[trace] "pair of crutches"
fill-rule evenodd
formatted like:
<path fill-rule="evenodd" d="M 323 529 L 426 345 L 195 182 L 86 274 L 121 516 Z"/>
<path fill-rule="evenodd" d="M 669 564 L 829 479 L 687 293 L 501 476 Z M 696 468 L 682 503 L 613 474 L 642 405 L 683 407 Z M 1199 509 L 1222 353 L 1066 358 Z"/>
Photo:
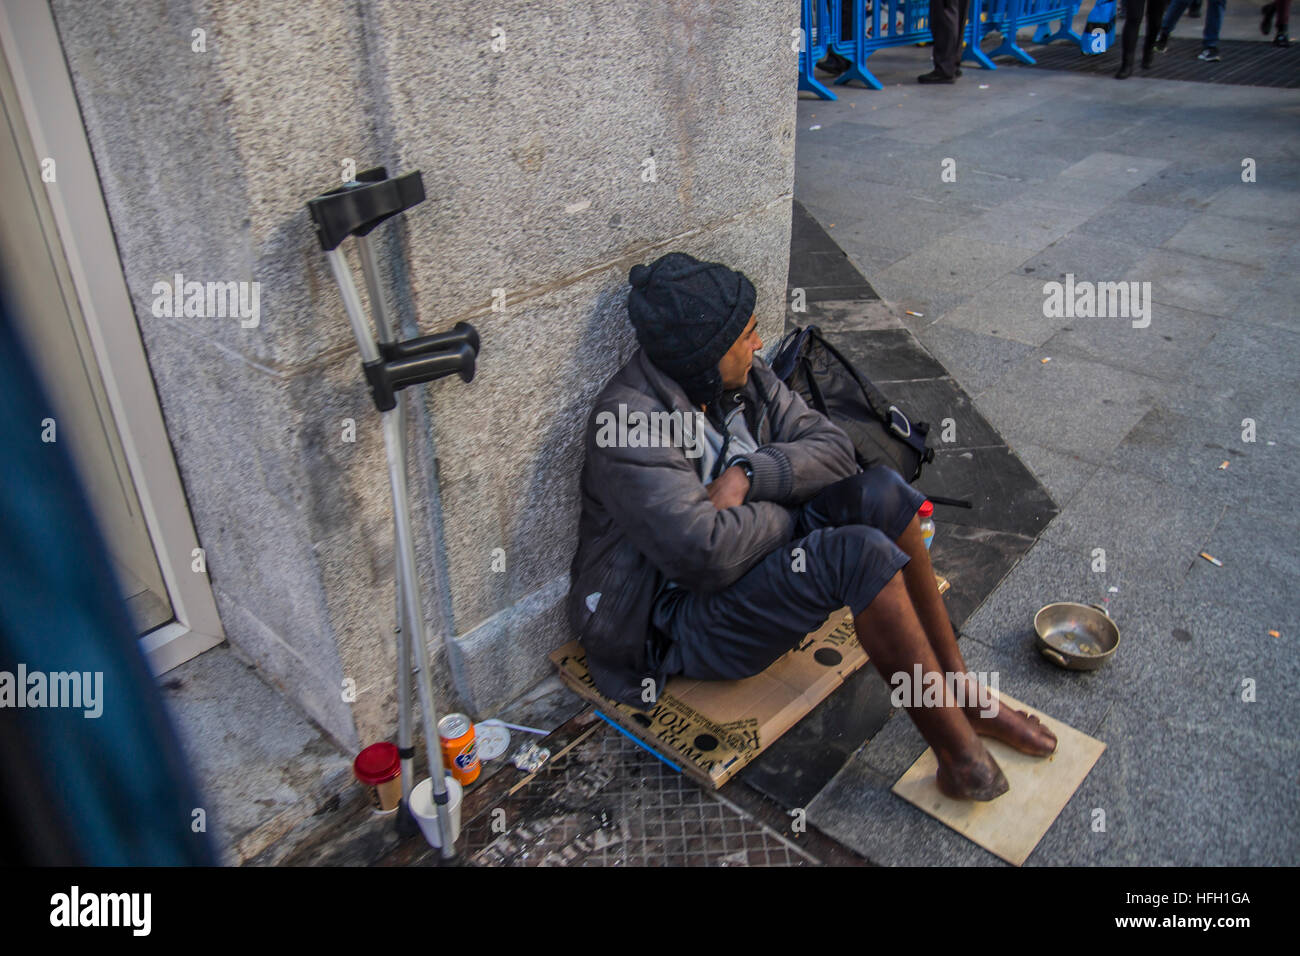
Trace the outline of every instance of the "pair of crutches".
<path fill-rule="evenodd" d="M 402 777 L 402 801 L 398 812 L 399 828 L 408 829 L 414 772 L 411 715 L 411 678 L 414 671 L 421 709 L 426 750 L 441 841 L 441 857 L 447 861 L 455 857 L 439 736 L 410 515 L 406 451 L 407 387 L 429 382 L 457 371 L 466 383 L 473 379 L 480 340 L 474 327 L 461 321 L 449 332 L 398 341 L 381 287 L 375 250 L 368 235 L 382 222 L 422 202 L 425 198 L 420 171 L 389 179 L 385 168 L 379 167 L 358 174 L 355 180 L 310 200 L 307 204 L 340 293 L 362 357 L 363 370 L 382 421 L 394 511 L 396 566 L 398 744 Z M 355 238 L 378 338 L 372 338 L 349 267 L 339 247 L 349 235 Z"/>

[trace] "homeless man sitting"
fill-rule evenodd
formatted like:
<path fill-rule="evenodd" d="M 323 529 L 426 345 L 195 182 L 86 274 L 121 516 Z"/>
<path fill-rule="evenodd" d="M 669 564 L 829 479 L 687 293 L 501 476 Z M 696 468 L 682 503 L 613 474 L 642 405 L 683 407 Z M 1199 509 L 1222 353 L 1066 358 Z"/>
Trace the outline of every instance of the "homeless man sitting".
<path fill-rule="evenodd" d="M 940 791 L 957 799 L 991 800 L 1009 789 L 1003 773 L 976 735 L 993 736 L 1028 754 L 1052 754 L 1057 738 L 1035 717 L 1001 706 L 966 668 L 937 586 L 916 514 L 925 497 L 887 466 L 859 469 L 850 437 L 778 379 L 758 352 L 764 346 L 756 330 L 754 285 L 739 271 L 672 252 L 650 264 L 632 267 L 628 310 L 640 347 L 599 393 L 586 426 L 578 549 L 572 563 L 567 612 L 599 691 L 639 709 L 654 701 L 669 675 L 705 680 L 738 680 L 760 673 L 846 604 L 851 609 L 858 638 L 884 679 L 922 667 L 927 684 L 941 679 L 943 692 L 907 710 L 936 755 Z"/>

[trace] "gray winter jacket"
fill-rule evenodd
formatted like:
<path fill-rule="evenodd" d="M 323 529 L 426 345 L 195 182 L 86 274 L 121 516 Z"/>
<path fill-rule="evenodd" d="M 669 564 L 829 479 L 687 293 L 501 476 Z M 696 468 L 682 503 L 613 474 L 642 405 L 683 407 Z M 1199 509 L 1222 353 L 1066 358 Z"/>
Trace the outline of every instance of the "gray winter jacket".
<path fill-rule="evenodd" d="M 762 358 L 755 356 L 744 393 L 748 425 L 760 448 L 747 454 L 755 475 L 745 504 L 717 511 L 685 448 L 653 441 L 650 447 L 620 447 L 598 439 L 600 414 L 652 413 L 695 414 L 681 386 L 660 371 L 640 348 L 598 395 L 586 425 L 585 458 L 580 481 L 581 516 L 567 605 L 568 621 L 584 648 L 595 686 L 606 696 L 641 709 L 654 702 L 667 679 L 661 668 L 668 638 L 651 625 L 652 606 L 667 580 L 692 591 L 717 591 L 734 583 L 771 551 L 794 538 L 794 508 L 828 485 L 859 471 L 851 441 L 846 434 L 782 383 Z"/>

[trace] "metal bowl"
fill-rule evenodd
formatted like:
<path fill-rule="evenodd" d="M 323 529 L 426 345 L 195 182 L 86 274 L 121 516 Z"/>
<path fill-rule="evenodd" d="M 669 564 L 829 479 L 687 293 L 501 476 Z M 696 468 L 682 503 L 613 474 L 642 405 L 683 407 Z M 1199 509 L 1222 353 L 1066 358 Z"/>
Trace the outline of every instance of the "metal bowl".
<path fill-rule="evenodd" d="M 1106 663 L 1119 645 L 1120 632 L 1104 606 L 1096 604 L 1088 605 L 1070 602 L 1059 602 L 1044 606 L 1035 615 L 1036 646 L 1045 657 L 1062 668 L 1077 670 L 1095 670 Z"/>

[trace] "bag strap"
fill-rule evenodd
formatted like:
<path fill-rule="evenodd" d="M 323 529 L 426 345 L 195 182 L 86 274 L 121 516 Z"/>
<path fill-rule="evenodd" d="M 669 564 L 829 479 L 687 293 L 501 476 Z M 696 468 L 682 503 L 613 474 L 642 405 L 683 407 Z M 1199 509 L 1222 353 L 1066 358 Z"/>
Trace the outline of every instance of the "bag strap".
<path fill-rule="evenodd" d="M 822 336 L 818 327 L 809 326 L 807 331 L 847 370 L 861 389 L 870 411 L 897 437 L 913 448 L 924 462 L 932 459 L 932 450 L 927 448 L 924 436 L 928 431 L 928 426 L 919 422 L 914 425 L 905 414 L 888 400 L 876 386 L 859 374 L 855 366 Z"/>

